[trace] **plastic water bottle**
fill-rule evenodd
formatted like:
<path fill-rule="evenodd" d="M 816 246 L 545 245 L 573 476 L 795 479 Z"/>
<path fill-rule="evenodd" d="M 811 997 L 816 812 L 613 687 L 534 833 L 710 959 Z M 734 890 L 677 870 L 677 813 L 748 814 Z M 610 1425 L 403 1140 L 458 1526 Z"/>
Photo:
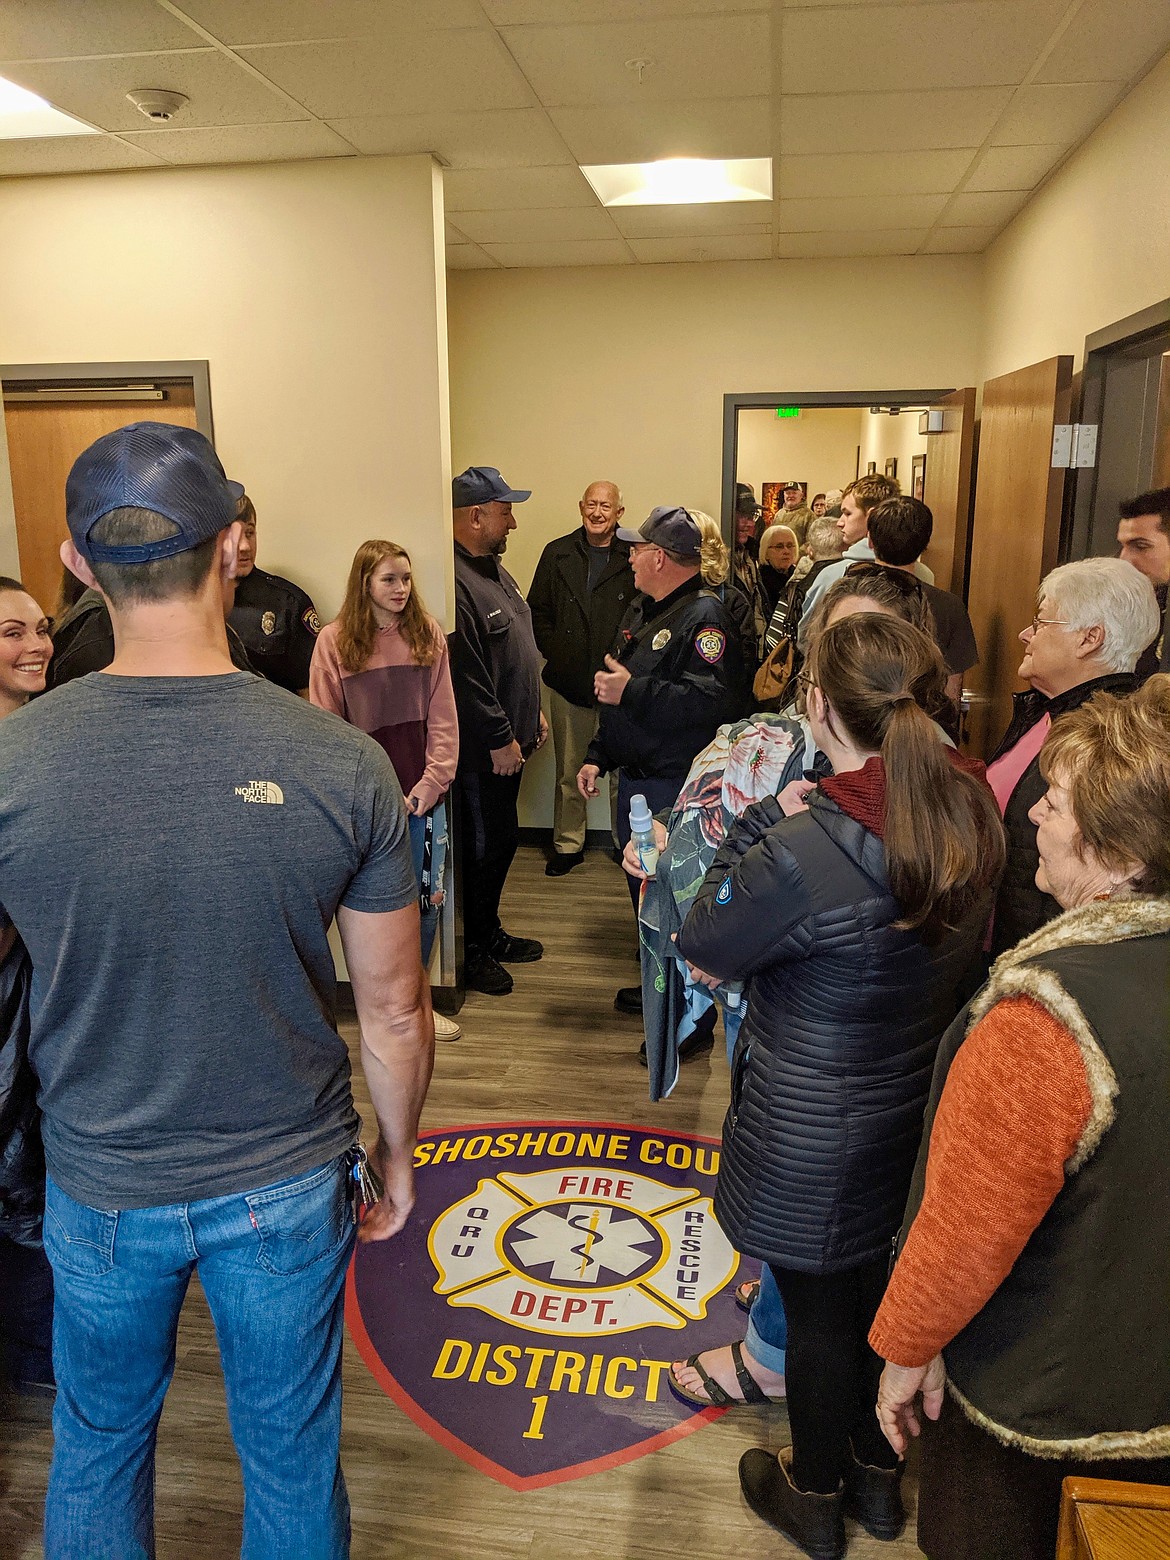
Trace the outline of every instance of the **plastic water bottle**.
<path fill-rule="evenodd" d="M 651 813 L 645 795 L 633 794 L 630 804 L 630 819 L 631 839 L 636 851 L 639 864 L 648 877 L 653 877 L 656 871 L 659 855 Z"/>

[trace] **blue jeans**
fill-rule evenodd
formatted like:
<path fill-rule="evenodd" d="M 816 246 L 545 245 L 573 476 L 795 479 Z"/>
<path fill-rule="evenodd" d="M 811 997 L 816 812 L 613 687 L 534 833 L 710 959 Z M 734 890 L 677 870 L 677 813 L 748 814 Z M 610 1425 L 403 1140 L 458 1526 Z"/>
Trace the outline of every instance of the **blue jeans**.
<path fill-rule="evenodd" d="M 349 1507 L 339 1459 L 344 1279 L 354 1239 L 343 1157 L 317 1169 L 254 1192 L 142 1209 L 103 1211 L 76 1202 L 48 1179 L 44 1236 L 55 1279 L 54 1356 L 59 1388 L 53 1416 L 55 1441 L 46 1500 L 44 1546 L 45 1560 L 149 1560 L 153 1555 L 154 1458 L 157 1426 L 174 1368 L 177 1324 L 184 1295 L 196 1268 L 214 1321 L 224 1371 L 229 1422 L 242 1469 L 244 1489 L 242 1560 L 342 1560 L 349 1552 Z"/>
<path fill-rule="evenodd" d="M 433 820 L 431 871 L 432 894 L 442 891 L 448 841 L 446 803 L 441 800 L 429 814 L 408 816 L 409 835 L 416 881 L 421 885 L 424 858 L 426 823 L 428 816 Z M 420 899 L 421 958 L 425 969 L 429 965 L 441 909 L 436 905 L 423 906 Z"/>
<path fill-rule="evenodd" d="M 780 1294 L 770 1267 L 766 1264 L 762 1267 L 759 1295 L 750 1309 L 745 1344 L 749 1355 L 762 1365 L 779 1374 L 785 1374 L 787 1340 L 787 1321 Z"/>

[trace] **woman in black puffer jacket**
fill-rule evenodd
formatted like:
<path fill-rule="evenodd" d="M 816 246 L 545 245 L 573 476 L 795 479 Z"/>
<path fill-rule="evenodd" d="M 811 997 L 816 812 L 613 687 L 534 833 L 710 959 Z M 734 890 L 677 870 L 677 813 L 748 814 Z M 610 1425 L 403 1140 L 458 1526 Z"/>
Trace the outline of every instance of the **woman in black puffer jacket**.
<path fill-rule="evenodd" d="M 680 949 L 697 971 L 724 979 L 751 979 L 749 1006 L 736 1053 L 716 1201 L 719 1220 L 739 1249 L 767 1260 L 780 1287 L 789 1328 L 786 1377 L 792 1446 L 779 1455 L 749 1451 L 740 1463 L 741 1484 L 754 1510 L 821 1560 L 844 1554 L 846 1509 L 878 1537 L 895 1537 L 903 1522 L 897 1462 L 877 1428 L 874 1410 L 881 1365 L 866 1339 L 882 1293 L 915 1162 L 937 1043 L 958 1009 L 962 979 L 980 947 L 1004 850 L 1002 826 L 981 769 L 944 746 L 926 710 L 942 692 L 946 672 L 934 643 L 914 627 L 884 615 L 857 614 L 825 630 L 809 658 L 807 708 L 814 735 L 835 773 L 807 795 L 807 806 L 786 817 L 774 798 L 751 807 L 725 842 L 679 936 Z"/>

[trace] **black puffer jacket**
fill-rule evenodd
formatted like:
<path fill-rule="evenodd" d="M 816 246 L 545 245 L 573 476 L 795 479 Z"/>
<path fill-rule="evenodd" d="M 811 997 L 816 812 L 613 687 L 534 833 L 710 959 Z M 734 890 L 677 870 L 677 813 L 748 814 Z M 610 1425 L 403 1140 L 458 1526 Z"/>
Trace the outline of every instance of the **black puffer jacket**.
<path fill-rule="evenodd" d="M 1012 947 L 1062 913 L 1058 902 L 1037 888 L 1035 878 L 1039 860 L 1034 826 L 1027 815 L 1048 789 L 1036 756 L 1025 769 L 1009 799 L 1003 818 L 1008 843 L 1006 865 L 996 902 L 992 944 L 993 957 Z M 1132 673 L 1113 673 L 1079 685 L 1050 699 L 1035 689 L 1014 695 L 1013 718 L 991 762 L 1005 756 L 1046 713 L 1054 721 L 1060 716 L 1078 708 L 1098 692 L 1128 694 L 1138 686 L 1139 679 Z"/>
<path fill-rule="evenodd" d="M 36 1102 L 36 1080 L 28 1063 L 30 962 L 23 944 L 18 940 L 0 967 L 0 1233 L 21 1245 L 39 1245 L 45 1186 L 45 1164 L 40 1132 L 40 1114 Z"/>
<path fill-rule="evenodd" d="M 988 894 L 959 929 L 929 949 L 917 934 L 893 928 L 900 911 L 889 890 L 883 843 L 818 790 L 809 795 L 809 810 L 786 819 L 772 797 L 749 808 L 718 853 L 678 940 L 683 954 L 700 969 L 731 979 L 751 978 L 749 1006 L 734 1057 L 731 1105 L 725 1124 L 715 1212 L 739 1250 L 799 1271 L 828 1274 L 862 1265 L 886 1250 L 900 1225 L 917 1153 L 938 1042 L 960 1006 L 959 987 L 987 925 Z"/>

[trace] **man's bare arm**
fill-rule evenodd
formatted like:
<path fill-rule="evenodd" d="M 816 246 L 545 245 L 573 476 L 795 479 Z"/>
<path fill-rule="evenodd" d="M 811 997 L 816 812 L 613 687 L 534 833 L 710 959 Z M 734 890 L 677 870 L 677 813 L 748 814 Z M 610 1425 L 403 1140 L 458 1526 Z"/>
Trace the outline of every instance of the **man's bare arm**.
<path fill-rule="evenodd" d="M 386 1189 L 379 1203 L 367 1213 L 358 1235 L 364 1241 L 388 1239 L 404 1226 L 414 1201 L 413 1157 L 418 1125 L 433 1067 L 434 1034 L 429 985 L 421 965 L 418 907 L 416 903 L 394 912 L 370 913 L 339 908 L 337 919 L 361 1032 L 362 1067 L 378 1123 L 379 1141 L 370 1158 Z"/>

